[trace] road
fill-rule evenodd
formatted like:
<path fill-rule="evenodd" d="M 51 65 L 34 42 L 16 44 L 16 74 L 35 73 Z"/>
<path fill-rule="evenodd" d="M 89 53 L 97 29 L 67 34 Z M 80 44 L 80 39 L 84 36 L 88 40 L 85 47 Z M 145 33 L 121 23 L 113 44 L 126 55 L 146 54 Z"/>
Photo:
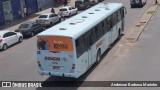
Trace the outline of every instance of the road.
<path fill-rule="evenodd" d="M 147 71 L 145 68 L 152 70 L 148 67 L 141 67 L 144 61 L 140 61 L 136 62 L 138 60 L 143 60 L 147 59 L 147 57 L 143 58 L 142 58 L 144 56 L 140 56 L 142 54 L 142 50 L 140 49 L 143 45 L 143 44 L 148 45 L 148 46 L 152 44 L 148 44 L 145 42 L 137 43 L 134 47 L 137 49 L 132 49 L 133 57 L 129 52 L 128 54 L 129 50 L 124 49 L 125 53 L 124 55 L 115 55 L 119 53 L 119 47 L 121 47 L 122 43 L 123 43 L 121 39 L 120 40 L 116 42 L 112 49 L 105 53 L 102 60 L 99 64 L 94 66 L 86 73 L 81 77 L 77 80 L 88 81 L 100 81 L 121 80 L 147 80 L 146 78 L 150 78 L 148 80 L 156 80 L 157 76 L 158 79 L 159 74 L 154 76 L 155 78 L 151 78 L 147 77 L 147 76 L 143 77 L 143 72 L 141 72 L 143 69 L 144 73 L 146 73 L 150 75 L 153 75 Z M 25 39 L 23 43 L 17 44 L 13 46 L 7 50 L 2 52 L 1 50 L 0 54 L 0 80 L 3 81 L 38 81 L 63 80 L 69 80 L 71 79 L 57 77 L 41 76 L 39 75 L 37 69 L 38 68 L 36 58 L 36 36 L 31 38 Z M 131 9 L 129 4 L 129 0 L 106 0 L 109 2 L 121 2 L 127 7 L 127 11 L 125 29 L 126 30 L 134 23 L 137 21 L 144 12 L 153 1 L 152 0 L 148 0 L 147 4 L 142 8 L 137 8 Z M 60 90 L 64 89 L 68 90 L 85 89 L 91 90 L 92 89 L 104 89 L 111 90 L 115 88 L 85 88 L 79 87 L 81 88 L 75 87 L 77 88 L 47 88 L 47 89 L 47 90 L 51 90 L 55 89 L 55 90 L 59 89 Z M 45 90 L 46 88 L 28 88 L 24 88 L 24 90 Z M 157 65 L 156 66 L 151 68 L 154 69 L 159 64 L 155 62 L 152 62 L 153 65 Z M 12 90 L 20 90 L 23 88 L 14 88 Z M 149 37 L 150 36 L 145 35 L 141 38 Z M 146 50 L 146 51 L 150 51 L 150 49 L 141 48 Z M 149 56 L 150 53 L 148 52 L 145 56 Z M 146 63 L 150 63 L 148 58 Z M 136 75 L 141 75 L 137 79 Z M 9 90 L 6 88 L 1 88 L 4 90 Z M 152 33 L 156 35 L 156 32 Z M 152 60 L 151 56 L 149 60 Z M 136 68 L 134 68 L 136 64 L 137 65 Z M 133 55 L 138 55 L 138 57 L 135 56 Z M 122 65 L 126 65 L 124 66 L 122 68 Z M 157 54 L 157 53 L 155 55 L 159 56 Z M 154 57 L 157 58 L 158 61 L 158 57 Z M 128 72 L 126 73 L 126 69 Z M 126 31 L 123 33 L 125 34 Z M 140 59 L 137 58 L 141 57 Z M 138 67 L 139 65 L 140 69 Z M 157 46 L 158 47 L 159 43 Z M 121 89 L 124 90 L 126 89 Z"/>

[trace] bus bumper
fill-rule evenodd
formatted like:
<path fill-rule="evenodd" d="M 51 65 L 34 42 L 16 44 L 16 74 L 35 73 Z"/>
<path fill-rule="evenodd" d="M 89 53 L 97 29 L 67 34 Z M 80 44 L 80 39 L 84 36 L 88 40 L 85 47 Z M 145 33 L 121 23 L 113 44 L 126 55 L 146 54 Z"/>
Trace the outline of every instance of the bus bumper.
<path fill-rule="evenodd" d="M 78 78 L 78 75 L 75 73 L 66 73 L 58 72 L 54 72 L 46 71 L 38 70 L 39 74 L 42 75 L 48 75 L 55 76 L 68 77 Z"/>

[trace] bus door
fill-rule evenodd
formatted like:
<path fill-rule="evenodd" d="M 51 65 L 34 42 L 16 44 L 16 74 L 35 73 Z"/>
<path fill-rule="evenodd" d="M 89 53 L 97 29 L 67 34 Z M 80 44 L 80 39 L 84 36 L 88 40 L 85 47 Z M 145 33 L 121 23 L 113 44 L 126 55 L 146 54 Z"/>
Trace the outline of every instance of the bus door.
<path fill-rule="evenodd" d="M 87 67 L 89 68 L 92 64 L 92 54 L 91 41 L 91 33 L 89 32 L 87 32 L 84 37 L 86 50 L 87 56 L 86 54 L 87 58 Z"/>

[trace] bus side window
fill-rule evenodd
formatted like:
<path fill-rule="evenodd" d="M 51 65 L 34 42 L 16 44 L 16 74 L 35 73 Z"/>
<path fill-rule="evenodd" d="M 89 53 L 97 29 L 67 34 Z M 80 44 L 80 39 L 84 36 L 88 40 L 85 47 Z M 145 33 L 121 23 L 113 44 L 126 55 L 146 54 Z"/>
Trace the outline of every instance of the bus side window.
<path fill-rule="evenodd" d="M 90 36 L 91 40 L 91 45 L 92 45 L 97 41 L 96 36 L 95 28 L 92 28 L 91 31 L 91 36 L 90 34 L 91 38 Z"/>
<path fill-rule="evenodd" d="M 104 27 L 103 25 L 103 28 L 104 34 L 107 33 L 107 21 L 105 19 L 103 22 Z"/>
<path fill-rule="evenodd" d="M 106 25 L 105 26 L 106 21 L 104 19 L 101 23 L 103 35 L 104 34 L 107 32 L 105 31 Z"/>
<path fill-rule="evenodd" d="M 115 13 L 117 12 L 113 13 L 112 18 L 113 20 L 112 25 L 113 23 L 113 28 L 117 23 L 117 13 Z"/>
<path fill-rule="evenodd" d="M 110 31 L 109 30 L 109 25 L 110 27 L 109 20 L 107 17 L 106 22 L 106 32 Z"/>
<path fill-rule="evenodd" d="M 101 29 L 99 23 L 95 28 L 97 40 L 102 36 L 101 33 L 102 30 Z"/>
<path fill-rule="evenodd" d="M 77 54 L 77 58 L 81 56 L 85 51 L 85 47 L 84 40 L 83 36 L 79 37 L 76 41 L 76 48 Z"/>
<path fill-rule="evenodd" d="M 116 10 L 115 15 L 115 24 L 119 23 L 118 22 L 118 12 Z"/>
<path fill-rule="evenodd" d="M 122 7 L 121 10 L 121 16 L 123 20 L 124 17 L 124 7 Z"/>
<path fill-rule="evenodd" d="M 104 33 L 103 27 L 102 23 L 104 22 L 102 22 L 98 24 L 98 28 L 100 32 L 98 33 L 100 33 L 100 37 L 102 37 Z"/>
<path fill-rule="evenodd" d="M 109 16 L 108 19 L 108 21 L 107 21 L 109 25 L 108 24 L 108 28 L 110 31 L 113 26 L 112 24 L 113 22 L 113 20 L 111 20 L 112 16 Z"/>
<path fill-rule="evenodd" d="M 84 34 L 84 37 L 85 49 L 88 49 L 89 46 L 90 48 L 91 44 L 91 31 L 88 31 L 88 32 Z"/>
<path fill-rule="evenodd" d="M 118 15 L 118 23 L 121 19 L 121 10 L 119 9 L 117 13 Z"/>
<path fill-rule="evenodd" d="M 114 28 L 114 14 L 112 14 L 112 24 Z"/>

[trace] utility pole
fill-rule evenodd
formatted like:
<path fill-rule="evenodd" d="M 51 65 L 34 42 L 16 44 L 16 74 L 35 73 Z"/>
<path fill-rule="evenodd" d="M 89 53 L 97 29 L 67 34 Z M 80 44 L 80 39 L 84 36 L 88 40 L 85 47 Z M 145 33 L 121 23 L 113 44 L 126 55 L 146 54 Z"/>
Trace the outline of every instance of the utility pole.
<path fill-rule="evenodd" d="M 157 0 L 155 0 L 155 4 L 159 3 L 157 1 Z"/>

